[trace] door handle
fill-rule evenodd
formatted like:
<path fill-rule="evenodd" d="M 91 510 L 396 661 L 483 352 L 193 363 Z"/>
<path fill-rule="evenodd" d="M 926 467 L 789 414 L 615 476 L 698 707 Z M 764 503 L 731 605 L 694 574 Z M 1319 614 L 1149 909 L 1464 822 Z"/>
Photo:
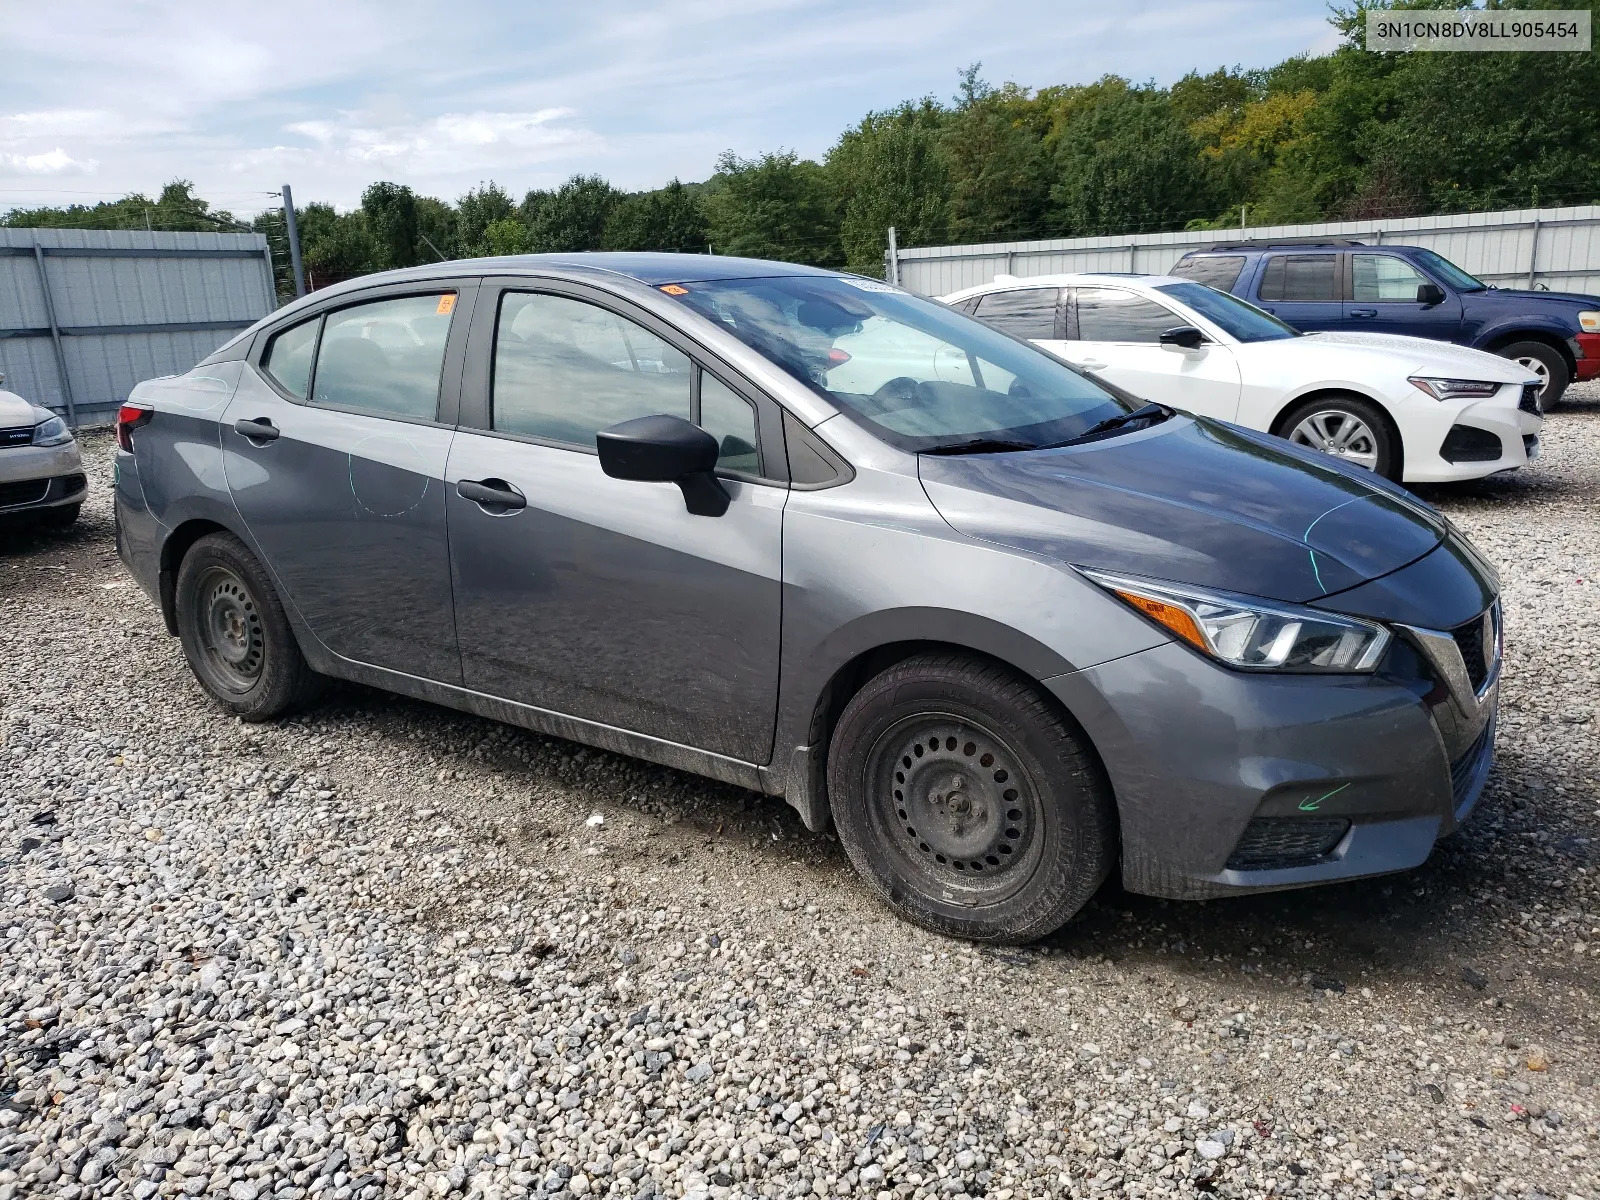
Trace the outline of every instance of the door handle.
<path fill-rule="evenodd" d="M 1377 316 L 1377 310 L 1373 308 L 1350 309 L 1347 315 L 1351 317 L 1368 318 Z"/>
<path fill-rule="evenodd" d="M 243 419 L 236 420 L 233 427 L 235 432 L 252 440 L 263 442 L 277 439 L 281 432 L 266 416 L 249 420 Z"/>
<path fill-rule="evenodd" d="M 1104 369 L 1108 363 L 1097 360 L 1080 360 L 1078 364 L 1082 368 L 1090 370 L 1097 370 Z"/>
<path fill-rule="evenodd" d="M 519 510 L 526 507 L 526 498 L 521 492 L 504 480 L 490 478 L 480 481 L 463 480 L 457 483 L 457 493 L 463 498 L 487 507 L 493 507 L 511 510 Z"/>

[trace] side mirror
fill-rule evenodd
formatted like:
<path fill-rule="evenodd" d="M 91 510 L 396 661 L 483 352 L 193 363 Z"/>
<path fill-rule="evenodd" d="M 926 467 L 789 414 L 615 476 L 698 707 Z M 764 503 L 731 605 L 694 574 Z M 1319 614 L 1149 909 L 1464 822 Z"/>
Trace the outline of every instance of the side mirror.
<path fill-rule="evenodd" d="M 713 473 L 719 454 L 719 444 L 712 435 L 683 418 L 658 413 L 618 423 L 597 432 L 597 446 L 601 469 L 610 477 L 627 480 L 676 483 L 682 491 L 688 512 L 695 515 L 722 516 L 729 506 L 729 495 Z"/>
<path fill-rule="evenodd" d="M 1416 301 L 1422 305 L 1433 306 L 1441 303 L 1447 298 L 1444 292 L 1438 285 L 1429 282 L 1418 285 L 1416 296 Z"/>
<path fill-rule="evenodd" d="M 1197 349 L 1204 343 L 1205 337 L 1202 331 L 1194 326 L 1185 325 L 1167 329 L 1160 334 L 1160 343 L 1164 346 L 1174 346 L 1184 349 Z"/>

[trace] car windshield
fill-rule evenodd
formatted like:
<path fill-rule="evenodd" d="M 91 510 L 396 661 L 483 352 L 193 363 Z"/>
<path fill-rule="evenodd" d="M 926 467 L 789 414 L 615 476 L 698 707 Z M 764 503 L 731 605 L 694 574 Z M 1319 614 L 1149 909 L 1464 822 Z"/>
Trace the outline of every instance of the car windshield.
<path fill-rule="evenodd" d="M 1458 291 L 1471 291 L 1486 290 L 1487 285 L 1436 252 L 1426 249 L 1417 249 L 1413 251 L 1419 263 L 1436 275 L 1442 278 Z"/>
<path fill-rule="evenodd" d="M 1301 336 L 1297 330 L 1268 313 L 1234 296 L 1194 282 L 1157 285 L 1156 290 L 1182 303 L 1214 323 L 1241 343 L 1269 341 Z"/>
<path fill-rule="evenodd" d="M 716 323 L 891 444 L 918 453 L 967 443 L 1006 442 L 1024 448 L 1066 441 L 1130 408 L 1123 401 L 1050 355 L 945 306 L 872 280 L 837 276 L 790 276 L 671 284 L 662 289 Z"/>

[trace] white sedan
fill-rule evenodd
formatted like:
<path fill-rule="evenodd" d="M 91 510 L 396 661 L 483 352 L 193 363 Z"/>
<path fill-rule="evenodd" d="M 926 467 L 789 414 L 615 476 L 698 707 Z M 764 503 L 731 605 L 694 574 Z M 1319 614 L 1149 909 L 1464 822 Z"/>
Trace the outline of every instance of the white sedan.
<path fill-rule="evenodd" d="M 1426 339 L 1367 333 L 1302 333 L 1232 295 L 1177 277 L 1109 274 L 1063 274 L 1020 279 L 1008 276 L 943 297 L 943 301 L 1017 337 L 1025 338 L 1141 398 L 1268 432 L 1344 458 L 1398 482 L 1463 481 L 1522 466 L 1538 454 L 1537 378 L 1524 366 L 1488 353 Z"/>

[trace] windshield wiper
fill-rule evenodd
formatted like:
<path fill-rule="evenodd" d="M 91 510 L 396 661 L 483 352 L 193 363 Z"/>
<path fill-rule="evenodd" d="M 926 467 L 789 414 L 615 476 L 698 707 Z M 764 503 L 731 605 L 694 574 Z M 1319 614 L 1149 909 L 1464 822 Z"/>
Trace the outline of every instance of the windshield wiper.
<path fill-rule="evenodd" d="M 1132 411 L 1105 419 L 1074 437 L 1045 448 L 1071 445 L 1094 439 L 1138 422 L 1157 424 L 1175 415 L 1176 410 L 1158 403 L 1150 403 Z"/>
<path fill-rule="evenodd" d="M 1039 448 L 1037 443 L 1021 441 L 986 438 L 975 438 L 924 449 L 918 453 L 930 455 L 953 455 L 1025 451 Z"/>

